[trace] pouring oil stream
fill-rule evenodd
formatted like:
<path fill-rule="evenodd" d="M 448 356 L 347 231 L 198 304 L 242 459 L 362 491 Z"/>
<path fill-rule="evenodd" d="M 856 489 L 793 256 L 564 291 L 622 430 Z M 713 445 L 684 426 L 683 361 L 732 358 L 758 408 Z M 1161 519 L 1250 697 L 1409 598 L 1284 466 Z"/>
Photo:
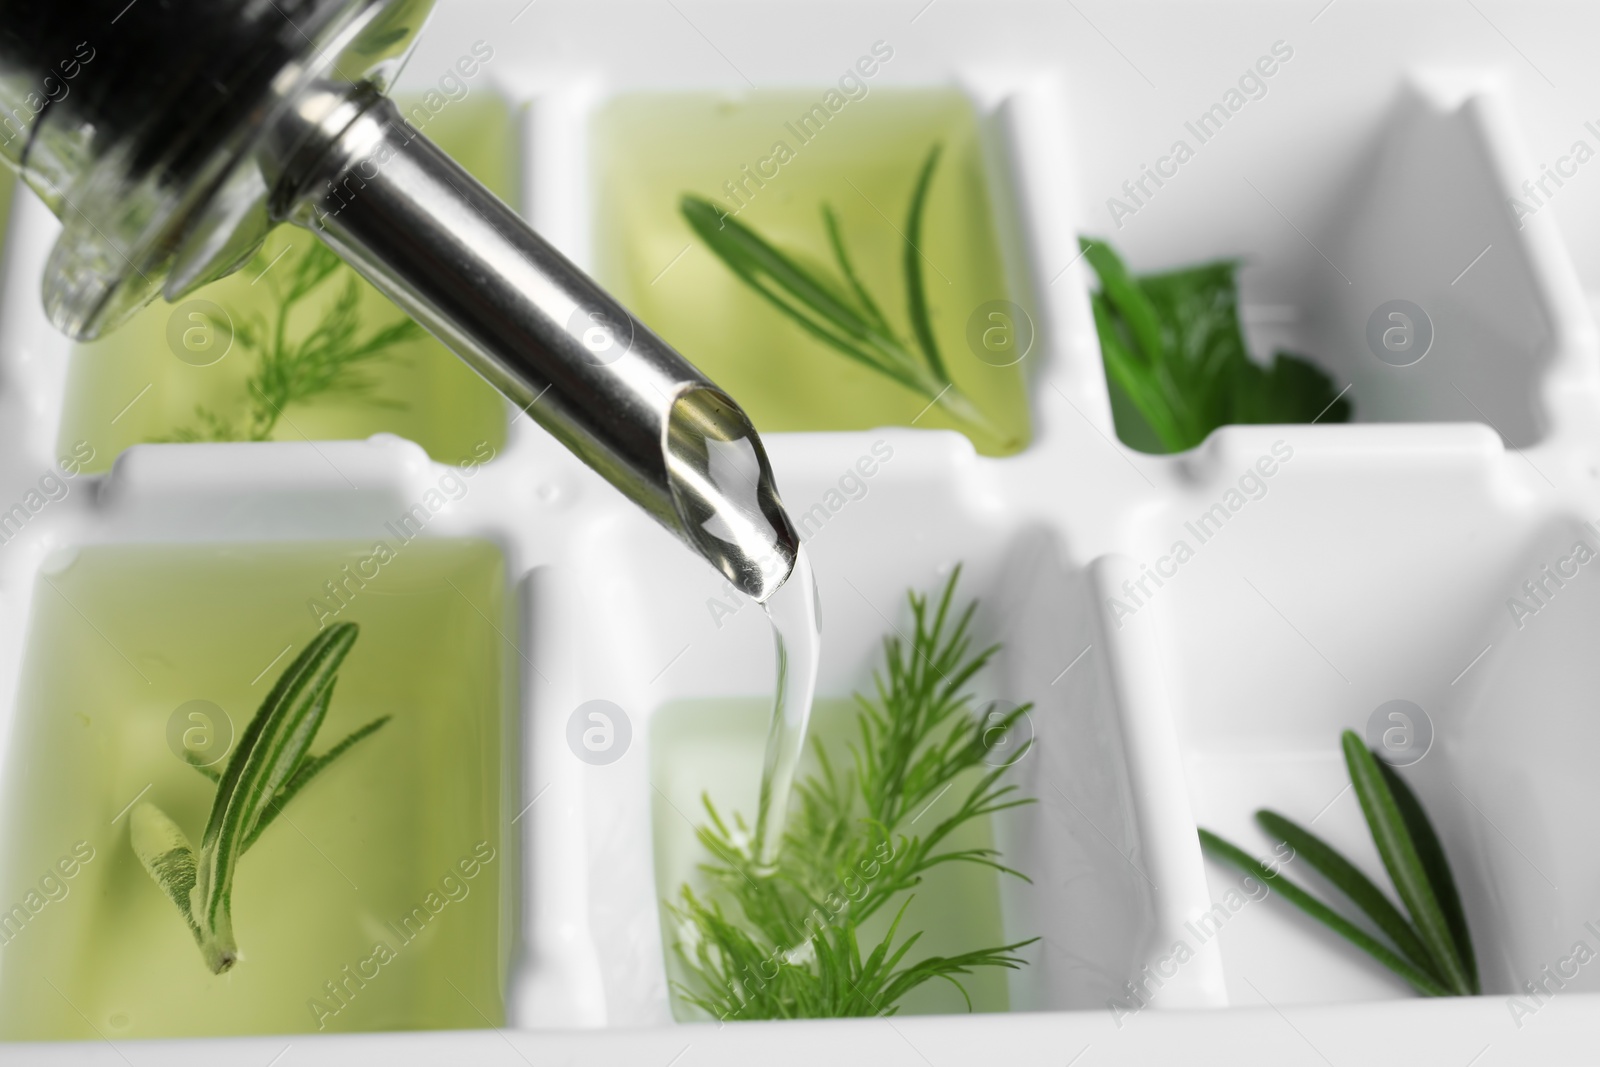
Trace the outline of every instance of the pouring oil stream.
<path fill-rule="evenodd" d="M 751 851 L 762 868 L 775 869 L 781 848 L 784 826 L 796 771 L 803 754 L 814 697 L 820 656 L 820 605 L 814 575 L 804 546 L 798 550 L 790 577 L 762 604 L 773 629 L 776 666 L 776 692 L 763 763 L 757 819 Z"/>

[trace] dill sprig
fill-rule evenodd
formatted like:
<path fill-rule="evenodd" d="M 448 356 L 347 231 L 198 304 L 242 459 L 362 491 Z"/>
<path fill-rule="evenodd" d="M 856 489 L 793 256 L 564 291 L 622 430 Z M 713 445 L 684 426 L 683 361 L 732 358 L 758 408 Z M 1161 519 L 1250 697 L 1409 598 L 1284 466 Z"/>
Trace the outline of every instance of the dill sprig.
<path fill-rule="evenodd" d="M 893 634 L 884 639 L 885 667 L 874 675 L 875 698 L 856 695 L 857 727 L 847 768 L 837 768 L 820 740 L 814 743 L 818 771 L 798 781 L 776 869 L 764 868 L 753 853 L 752 834 L 740 816 L 730 822 L 704 797 L 709 820 L 696 835 L 714 860 L 701 866 L 711 885 L 704 897 L 686 885 L 668 911 L 683 927 L 676 949 L 688 981 L 673 984 L 682 1000 L 721 1020 L 892 1015 L 904 995 L 936 977 L 951 981 L 972 1006 L 959 979 L 982 967 L 1016 969 L 1027 962 L 1015 953 L 1036 939 L 953 955 L 909 958 L 922 933 L 900 933 L 914 889 L 943 864 L 969 863 L 1028 880 L 1001 862 L 996 849 L 951 847 L 947 841 L 962 825 L 1032 801 L 1015 796 L 1018 786 L 1000 784 L 1009 767 L 987 768 L 983 759 L 994 750 L 985 739 L 1003 735 L 1032 705 L 999 714 L 993 704 L 978 710 L 966 686 L 999 650 L 998 644 L 974 651 L 970 625 L 977 603 L 951 614 L 959 567 L 932 608 L 926 595 L 908 594 L 914 629 L 908 642 Z M 966 781 L 956 810 L 919 834 L 910 829 L 933 803 Z M 881 909 L 895 907 L 887 931 L 868 949 L 861 941 L 862 925 Z"/>
<path fill-rule="evenodd" d="M 255 358 L 255 368 L 247 382 L 242 414 L 234 419 L 197 404 L 195 424 L 175 431 L 168 440 L 182 442 L 211 441 L 268 441 L 287 408 L 330 395 L 363 396 L 374 406 L 395 408 L 400 404 L 372 396 L 378 382 L 364 370 L 368 364 L 391 357 L 394 347 L 424 335 L 420 325 L 404 316 L 363 336 L 361 279 L 321 242 L 312 244 L 282 272 L 273 270 L 273 264 L 259 256 L 254 266 L 273 293 L 276 307 L 270 317 L 258 312 L 242 320 L 235 330 L 234 342 Z M 337 274 L 345 279 L 336 297 L 308 330 L 297 331 L 293 320 L 297 308 L 319 294 Z"/>
<path fill-rule="evenodd" d="M 957 419 L 992 436 L 999 432 L 954 381 L 938 346 L 930 310 L 920 248 L 930 188 L 943 146 L 936 144 L 929 151 L 916 178 L 904 225 L 901 258 L 907 316 L 913 340 L 905 340 L 889 321 L 858 276 L 833 209 L 827 202 L 821 205 L 822 220 L 839 273 L 836 277 L 812 268 L 779 248 L 711 201 L 688 193 L 681 198 L 680 211 L 696 235 L 738 278 L 813 337 L 842 354 L 881 373 Z"/>
<path fill-rule="evenodd" d="M 358 742 L 380 729 L 390 719 L 386 714 L 358 728 L 319 757 L 308 752 L 324 720 L 342 662 L 359 635 L 356 623 L 336 623 L 320 633 L 283 672 L 261 705 L 221 772 L 195 764 L 196 770 L 218 784 L 199 849 L 166 813 L 148 800 L 135 805 L 130 817 L 130 842 L 140 862 L 182 915 L 209 969 L 218 975 L 232 968 L 239 956 L 231 921 L 231 896 L 237 863 L 294 796 Z"/>

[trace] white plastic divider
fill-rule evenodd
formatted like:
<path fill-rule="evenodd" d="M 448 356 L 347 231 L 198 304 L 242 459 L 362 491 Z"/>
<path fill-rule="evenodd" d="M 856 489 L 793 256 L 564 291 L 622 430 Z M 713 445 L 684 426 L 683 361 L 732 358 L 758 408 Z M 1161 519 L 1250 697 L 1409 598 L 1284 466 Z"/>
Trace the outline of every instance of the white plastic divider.
<path fill-rule="evenodd" d="M 1145 576 L 1131 558 L 1101 556 L 1090 568 L 1090 581 L 1112 698 L 1119 717 L 1138 836 L 1138 849 L 1124 858 L 1146 878 L 1156 904 L 1154 929 L 1140 966 L 1125 986 L 1114 991 L 1103 1006 L 1128 1013 L 1150 1004 L 1164 1008 L 1214 1007 L 1226 1005 L 1221 959 L 1214 939 L 1199 936 L 1213 907 L 1206 885 L 1168 685 L 1163 673 L 1151 668 L 1167 659 L 1160 649 L 1162 604 L 1123 623 L 1109 618 L 1101 606 L 1128 595 L 1123 587 Z"/>
<path fill-rule="evenodd" d="M 581 599 L 553 566 L 535 566 L 520 584 L 519 597 L 527 624 L 521 672 L 524 698 L 518 766 L 514 770 L 517 797 L 506 817 L 508 836 L 517 841 L 522 855 L 519 883 L 513 892 L 516 914 L 506 1002 L 508 1025 L 520 1028 L 582 1028 L 602 1026 L 607 1022 L 607 1000 L 592 936 L 590 877 L 583 826 L 589 768 L 572 758 L 566 744 L 566 711 L 583 703 L 574 675 L 555 666 L 572 662 L 577 654 L 570 616 L 581 609 Z"/>
<path fill-rule="evenodd" d="M 1514 175 L 1527 172 L 1506 103 L 1491 77 L 1478 76 L 1416 77 L 1406 87 L 1388 118 L 1371 166 L 1335 213 L 1327 254 L 1345 280 L 1323 275 L 1318 354 L 1350 389 L 1362 421 L 1480 421 L 1493 425 L 1513 447 L 1532 447 L 1552 433 L 1553 404 L 1593 411 L 1600 365 L 1600 344 L 1565 247 L 1549 213 L 1525 212 L 1513 206 L 1529 199 Z M 1416 347 L 1431 333 L 1431 347 L 1394 354 L 1395 366 L 1374 358 L 1370 332 L 1392 330 L 1398 345 L 1411 330 Z M 1401 309 L 1404 320 L 1385 317 L 1377 328 L 1369 324 L 1391 301 L 1406 301 L 1424 313 Z M 1593 415 L 1568 415 L 1582 426 Z"/>
<path fill-rule="evenodd" d="M 1046 413 L 1058 396 L 1066 397 L 1095 429 L 1110 438 L 1115 436 L 1108 391 L 1088 297 L 1088 269 L 1079 250 L 1076 177 L 1067 90 L 1060 78 L 1047 71 L 982 69 L 958 70 L 957 79 L 968 91 L 984 119 L 986 160 L 1011 282 L 1036 320 L 1036 350 L 1024 359 L 1032 391 L 1030 399 L 1037 435 L 1035 446 L 1054 441 L 1056 428 Z"/>

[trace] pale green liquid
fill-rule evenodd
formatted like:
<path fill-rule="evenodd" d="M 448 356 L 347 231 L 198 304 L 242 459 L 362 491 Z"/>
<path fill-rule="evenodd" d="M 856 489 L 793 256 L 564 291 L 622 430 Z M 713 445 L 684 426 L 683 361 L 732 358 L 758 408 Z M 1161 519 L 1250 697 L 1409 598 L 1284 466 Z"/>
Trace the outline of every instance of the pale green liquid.
<path fill-rule="evenodd" d="M 257 359 L 237 344 L 215 364 L 198 368 L 177 358 L 168 342 L 168 324 L 175 307 L 159 300 L 105 338 L 73 348 L 59 439 L 60 455 L 70 454 L 79 440 L 95 448 L 88 471 L 108 470 L 118 454 L 130 445 L 169 438 L 181 429 L 196 426 L 196 404 L 230 418 L 248 411 L 247 383 Z M 369 396 L 328 394 L 287 408 L 272 432 L 272 440 L 362 439 L 382 431 L 419 442 L 436 461 L 461 463 L 483 441 L 498 451 L 506 438 L 505 405 L 499 394 L 438 342 L 426 335 L 390 349 L 388 358 L 363 365 L 363 373 L 377 383 Z M 481 91 L 448 105 L 422 130 L 502 199 L 513 197 L 514 147 L 507 105 Z M 236 327 L 255 318 L 274 319 L 277 303 L 258 265 L 247 267 L 185 299 L 205 299 L 223 307 Z M 288 250 L 271 270 L 284 273 L 317 238 L 308 232 L 285 224 L 273 233 L 262 252 L 268 262 Z M 333 304 L 344 286 L 342 271 L 296 308 L 291 336 L 302 338 Z M 362 280 L 362 338 L 404 316 L 393 303 Z"/>
<path fill-rule="evenodd" d="M 736 97 L 702 94 L 622 95 L 599 113 L 594 129 L 597 178 L 596 254 L 599 277 L 628 308 L 738 401 L 760 431 L 853 430 L 892 425 L 961 429 L 983 453 L 1001 455 L 1021 450 L 1030 434 L 1022 365 L 997 368 L 977 358 L 967 342 L 968 319 L 989 300 L 1017 300 L 1006 277 L 995 234 L 976 117 L 966 97 L 953 90 L 900 92 L 874 88 L 866 98 L 848 104 L 805 144 L 786 127 L 821 98 L 820 92 L 765 92 Z M 680 196 L 692 192 L 733 210 L 723 183 L 743 179 L 741 168 L 771 157 L 779 140 L 796 154 L 759 190 L 751 180 L 748 206 L 737 217 L 783 250 L 801 253 L 825 268 L 833 264 L 819 205 L 831 203 L 859 275 L 901 337 L 910 339 L 902 267 L 906 215 L 918 171 L 934 142 L 944 144 L 924 220 L 924 271 L 938 343 L 956 384 L 1001 431 L 997 437 L 975 431 L 913 392 L 817 341 L 741 282 L 699 242 L 679 213 Z"/>
<path fill-rule="evenodd" d="M 664 901 L 676 900 L 685 881 L 702 893 L 708 883 L 696 868 L 711 859 L 694 836 L 694 827 L 709 821 L 701 797 L 707 793 L 726 819 L 738 811 L 749 822 L 757 804 L 759 784 L 755 770 L 760 763 L 772 709 L 770 703 L 756 698 L 673 702 L 654 712 L 650 724 L 654 856 L 657 896 Z M 947 864 L 929 874 L 907 910 L 900 933 L 923 932 L 911 956 L 948 955 L 1006 944 L 996 872 L 969 864 Z M 849 766 L 845 745 L 855 737 L 857 711 L 851 700 L 816 700 L 810 720 L 811 735 L 827 745 L 836 770 Z M 900 1014 L 954 1013 L 968 1010 L 958 991 L 947 982 L 934 979 L 900 1001 Z M 962 979 L 975 1011 L 1004 1012 L 1009 1005 L 1006 971 L 984 968 Z M 993 846 L 990 821 L 976 819 L 946 840 L 944 847 L 955 849 Z M 964 776 L 918 820 L 931 826 L 953 813 L 975 779 Z M 685 977 L 672 947 L 679 937 L 673 916 L 662 908 L 662 927 L 669 977 L 682 982 Z M 861 944 L 876 945 L 893 919 L 892 908 L 883 908 L 862 928 Z M 702 1013 L 674 1001 L 674 1012 L 681 1021 L 699 1017 Z M 800 774 L 815 770 L 814 756 L 808 746 Z"/>
<path fill-rule="evenodd" d="M 0 909 L 18 905 L 77 841 L 88 841 L 95 856 L 0 949 L 0 1039 L 98 1039 L 317 1031 L 312 998 L 339 1009 L 324 987 L 387 943 L 396 954 L 326 1022 L 326 1032 L 477 1027 L 502 1023 L 512 857 L 501 834 L 507 660 L 504 563 L 498 549 L 485 542 L 436 540 L 407 543 L 337 616 L 362 625 L 312 752 L 322 752 L 357 726 L 386 713 L 394 717 L 299 794 L 239 863 L 232 914 L 242 958 L 226 975 L 211 975 L 178 912 L 143 869 L 130 847 L 126 806 L 142 792 L 198 842 L 215 787 L 169 750 L 165 734 L 172 711 L 195 698 L 215 702 L 233 719 L 236 740 L 273 682 L 317 630 L 306 601 L 372 547 L 347 543 L 262 546 L 155 546 L 91 548 L 52 563 L 38 585 L 7 766 L 0 854 Z M 406 941 L 391 927 L 427 900 L 482 841 L 494 857 Z"/>

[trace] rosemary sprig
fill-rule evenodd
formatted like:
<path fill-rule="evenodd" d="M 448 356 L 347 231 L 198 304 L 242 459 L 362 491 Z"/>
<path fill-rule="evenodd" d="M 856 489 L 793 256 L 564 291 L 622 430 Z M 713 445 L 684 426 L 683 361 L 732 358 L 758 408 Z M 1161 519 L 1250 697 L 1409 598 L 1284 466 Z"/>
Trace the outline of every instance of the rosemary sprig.
<path fill-rule="evenodd" d="M 1351 942 L 1411 984 L 1420 993 L 1431 996 L 1471 996 L 1482 992 L 1477 965 L 1460 898 L 1440 842 L 1417 797 L 1394 770 L 1368 750 L 1355 732 L 1346 730 L 1340 740 L 1352 782 L 1377 850 L 1404 906 L 1404 915 L 1369 878 L 1317 835 L 1269 809 L 1258 811 L 1255 818 L 1266 832 L 1284 842 L 1346 896 L 1390 941 L 1385 944 L 1236 846 L 1201 828 L 1201 844 L 1214 858 L 1238 868 L 1278 890 L 1289 901 Z"/>
<path fill-rule="evenodd" d="M 295 794 L 359 741 L 380 729 L 390 718 L 386 715 L 362 726 L 318 758 L 308 753 L 325 716 L 340 666 L 359 634 L 356 623 L 336 623 L 320 633 L 280 676 L 242 736 L 222 773 L 196 767 L 218 785 L 198 851 L 183 830 L 157 806 L 145 800 L 130 813 L 130 843 L 143 866 L 182 914 L 213 974 L 229 970 L 239 958 L 231 923 L 231 895 L 237 862 Z"/>
<path fill-rule="evenodd" d="M 986 735 L 1009 728 L 1031 705 L 990 720 L 994 705 L 975 710 L 967 685 L 998 651 L 998 645 L 973 651 L 970 626 L 976 603 L 954 616 L 951 609 L 959 568 L 933 607 L 926 596 L 909 594 L 914 629 L 908 643 L 893 635 L 884 641 L 885 668 L 875 675 L 875 699 L 857 695 L 857 730 L 848 770 L 837 770 L 824 745 L 815 743 L 819 771 L 799 781 L 776 870 L 762 867 L 753 853 L 750 830 L 737 815 L 731 825 L 705 797 L 709 821 L 696 834 L 713 859 L 702 867 L 712 885 L 704 898 L 686 885 L 669 911 L 682 924 L 683 936 L 675 947 L 689 980 L 673 984 L 681 999 L 721 1020 L 892 1015 L 903 996 L 935 977 L 950 981 L 966 997 L 960 978 L 981 967 L 1018 968 L 1027 962 L 1015 953 L 1036 939 L 948 956 L 909 957 L 922 933 L 900 933 L 913 890 L 943 864 L 972 863 L 1020 878 L 992 848 L 954 848 L 945 843 L 952 833 L 975 820 L 1031 802 L 1000 781 L 1008 768 L 985 769 Z M 918 835 L 910 827 L 944 791 L 970 780 L 955 811 Z M 860 939 L 862 925 L 891 904 L 896 910 L 885 935 L 865 951 Z"/>
<path fill-rule="evenodd" d="M 802 264 L 709 200 L 686 193 L 679 208 L 694 233 L 738 278 L 806 332 L 843 355 L 873 369 L 942 408 L 957 420 L 993 436 L 998 431 L 952 380 L 936 340 L 927 295 L 920 247 L 930 188 L 943 146 L 934 144 L 920 168 L 907 211 L 902 258 L 907 314 L 914 342 L 905 341 L 891 325 L 857 274 L 832 207 L 823 202 L 820 213 L 840 275 L 830 276 Z"/>
<path fill-rule="evenodd" d="M 1104 240 L 1083 238 L 1083 254 L 1100 279 L 1101 290 L 1091 295 L 1093 311 L 1120 435 L 1133 446 L 1174 453 L 1198 446 L 1213 429 L 1226 424 L 1348 422 L 1353 409 L 1319 367 L 1297 356 L 1277 351 L 1269 368 L 1250 359 L 1239 320 L 1235 261 L 1220 261 L 1166 273 L 1134 277 Z M 1133 427 L 1122 410 L 1131 406 Z"/>
<path fill-rule="evenodd" d="M 233 341 L 255 358 L 255 369 L 247 382 L 242 415 L 232 419 L 200 404 L 195 408 L 196 423 L 173 432 L 168 441 L 268 441 L 287 408 L 329 395 L 363 395 L 375 406 L 398 407 L 397 403 L 372 397 L 377 382 L 364 372 L 364 365 L 391 357 L 395 346 L 422 336 L 424 330 L 407 316 L 362 336 L 362 281 L 334 253 L 319 242 L 311 244 L 292 264 L 276 272 L 263 255 L 254 264 L 272 291 L 276 306 L 270 318 L 258 312 L 240 321 Z M 325 284 L 340 275 L 345 281 L 333 302 L 309 330 L 296 333 L 293 320 L 296 309 L 325 290 Z"/>

